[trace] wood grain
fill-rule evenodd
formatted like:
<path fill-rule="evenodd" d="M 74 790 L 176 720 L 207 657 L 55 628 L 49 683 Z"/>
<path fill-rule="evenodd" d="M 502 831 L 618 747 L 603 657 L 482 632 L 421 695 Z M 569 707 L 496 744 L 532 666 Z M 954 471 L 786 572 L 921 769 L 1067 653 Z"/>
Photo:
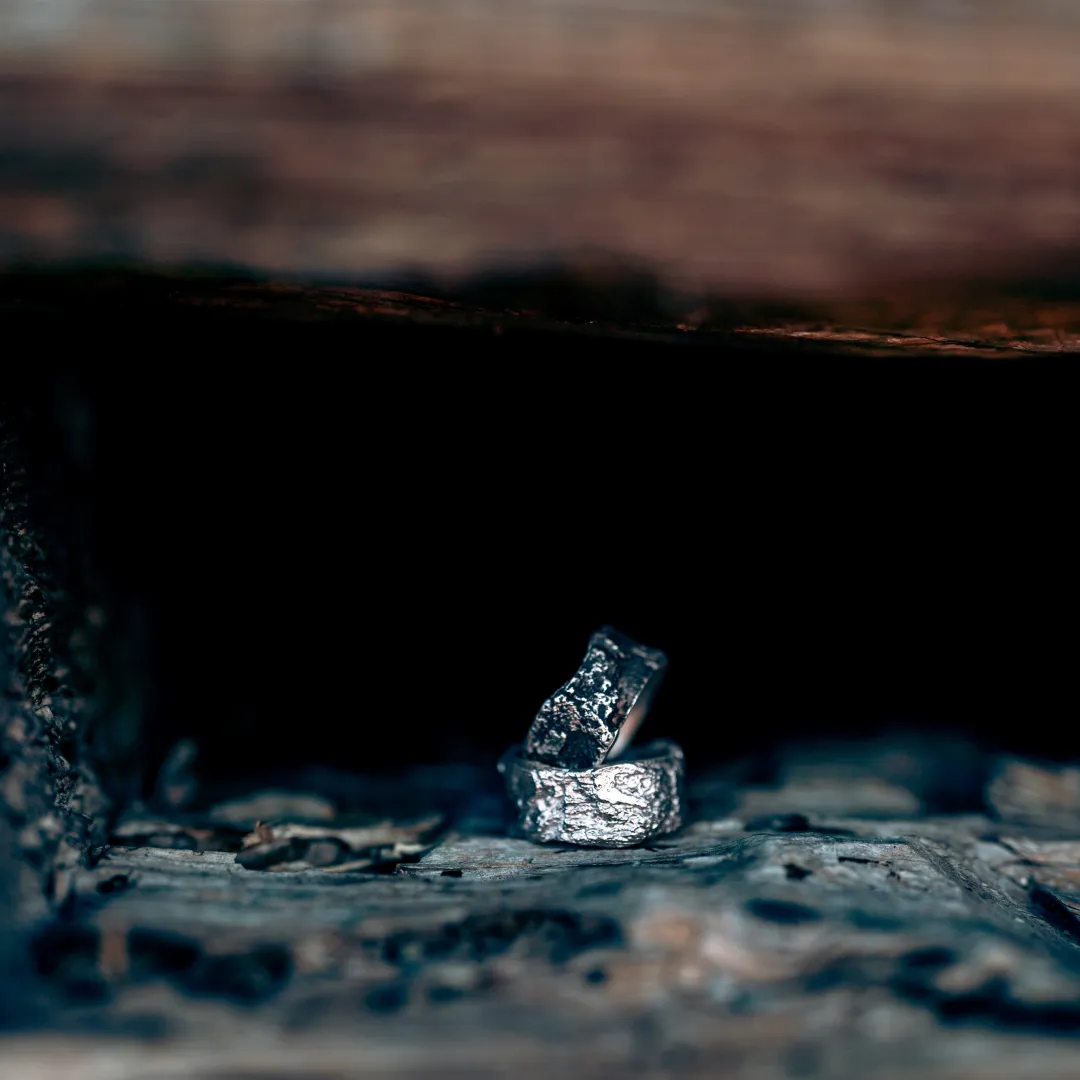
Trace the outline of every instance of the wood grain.
<path fill-rule="evenodd" d="M 0 1042 L 7 1078 L 147 1077 L 548 1076 L 560 1070 L 572 1075 L 667 1077 L 1006 1078 L 1031 1069 L 1048 1078 L 1074 1076 L 1080 1029 L 1080 958 L 1075 883 L 1080 877 L 1080 843 L 1055 825 L 991 819 L 981 813 L 939 814 L 920 778 L 944 766 L 931 739 L 914 748 L 902 744 L 818 747 L 809 756 L 789 755 L 780 785 L 743 785 L 736 767 L 698 776 L 690 792 L 695 818 L 681 833 L 641 849 L 593 850 L 534 844 L 505 834 L 496 787 L 477 774 L 472 805 L 418 858 L 388 873 L 307 868 L 246 869 L 231 851 L 115 846 L 73 882 L 70 923 L 37 931 L 35 955 L 54 996 L 54 1019 L 68 1034 L 26 1035 Z M 879 779 L 883 756 L 914 766 L 910 786 Z"/>
<path fill-rule="evenodd" d="M 645 272 L 676 293 L 765 298 L 865 298 L 920 284 L 1054 272 L 1071 265 L 1080 228 L 1080 67 L 1074 62 L 1080 35 L 1072 8 L 1056 3 L 955 5 L 817 4 L 683 3 L 663 6 L 596 0 L 581 3 L 286 0 L 73 4 L 17 0 L 0 11 L 0 141 L 7 163 L 0 177 L 0 262 L 119 258 L 145 264 L 227 264 L 270 272 L 388 284 L 417 273 L 448 283 L 520 268 L 609 266 Z"/>

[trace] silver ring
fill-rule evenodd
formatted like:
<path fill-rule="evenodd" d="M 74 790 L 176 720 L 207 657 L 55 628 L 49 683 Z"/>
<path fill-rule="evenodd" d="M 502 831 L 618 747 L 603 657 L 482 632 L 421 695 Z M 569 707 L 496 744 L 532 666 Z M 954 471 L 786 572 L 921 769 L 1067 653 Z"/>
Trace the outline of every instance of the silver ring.
<path fill-rule="evenodd" d="M 604 627 L 590 638 L 586 655 L 575 675 L 543 703 L 530 728 L 525 743 L 526 756 L 533 761 L 579 770 L 598 767 L 607 760 L 614 760 L 627 746 L 644 717 L 667 668 L 667 658 L 662 651 L 645 647 L 610 627 Z"/>
<path fill-rule="evenodd" d="M 568 843 L 585 846 L 612 847 L 633 846 L 678 829 L 682 825 L 684 761 L 683 751 L 670 740 L 657 740 L 639 749 L 628 752 L 622 760 L 582 771 L 532 760 L 524 755 L 522 745 L 510 748 L 499 763 L 511 798 L 519 808 L 519 825 L 524 835 L 535 841 Z"/>

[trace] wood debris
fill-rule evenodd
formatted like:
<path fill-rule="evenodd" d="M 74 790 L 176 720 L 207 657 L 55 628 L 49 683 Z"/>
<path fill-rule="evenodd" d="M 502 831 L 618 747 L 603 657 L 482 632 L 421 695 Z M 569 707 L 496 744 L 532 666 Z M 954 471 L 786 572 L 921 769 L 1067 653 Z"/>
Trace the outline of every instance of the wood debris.
<path fill-rule="evenodd" d="M 248 869 L 293 871 L 313 867 L 332 867 L 336 864 L 347 864 L 350 869 L 361 869 L 413 860 L 431 846 L 431 836 L 442 823 L 442 815 L 433 815 L 412 823 L 398 824 L 388 820 L 365 826 L 322 826 L 294 823 L 272 825 L 260 823 L 244 838 L 242 848 L 236 857 L 238 863 Z"/>
<path fill-rule="evenodd" d="M 987 790 L 988 804 L 999 817 L 1006 821 L 1055 827 L 1080 831 L 1080 767 L 1047 764 L 1008 758 L 1000 762 Z"/>

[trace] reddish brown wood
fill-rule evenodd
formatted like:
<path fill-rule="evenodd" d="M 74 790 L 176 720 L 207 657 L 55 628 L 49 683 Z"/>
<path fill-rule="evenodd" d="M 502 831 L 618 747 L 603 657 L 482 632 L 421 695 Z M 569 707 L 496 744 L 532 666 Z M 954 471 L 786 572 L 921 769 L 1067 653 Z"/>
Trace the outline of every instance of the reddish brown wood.
<path fill-rule="evenodd" d="M 489 272 L 557 265 L 646 272 L 676 294 L 769 298 L 867 298 L 910 284 L 1065 272 L 1080 231 L 1080 71 L 1076 20 L 1063 5 L 891 6 L 721 3 L 677 5 L 482 3 L 370 0 L 364 3 L 138 0 L 75 7 L 50 0 L 21 0 L 0 13 L 0 140 L 7 162 L 0 181 L 0 263 L 114 256 L 139 263 L 240 265 L 270 272 L 390 283 L 414 272 L 455 284 Z"/>

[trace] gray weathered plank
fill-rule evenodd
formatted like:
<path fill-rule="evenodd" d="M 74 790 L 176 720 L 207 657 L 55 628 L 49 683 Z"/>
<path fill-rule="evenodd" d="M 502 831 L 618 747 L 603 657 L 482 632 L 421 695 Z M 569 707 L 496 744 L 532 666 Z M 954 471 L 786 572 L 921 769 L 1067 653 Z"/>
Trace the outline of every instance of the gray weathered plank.
<path fill-rule="evenodd" d="M 905 817 L 886 816 L 897 795 L 855 790 L 852 813 L 837 814 L 838 797 L 818 798 L 838 768 L 821 755 L 792 762 L 780 787 L 730 788 L 729 782 L 700 776 L 691 794 L 698 816 L 684 831 L 642 849 L 597 850 L 537 845 L 507 836 L 484 814 L 464 817 L 422 856 L 391 873 L 249 870 L 230 852 L 116 847 L 73 883 L 91 946 L 56 946 L 55 992 L 75 996 L 61 1016 L 95 1026 L 99 1034 L 11 1038 L 0 1045 L 7 1077 L 281 1076 L 577 1075 L 889 1078 L 1005 1078 L 1022 1069 L 1051 1077 L 1074 1076 L 1080 1052 L 1080 931 L 1069 887 L 1080 878 L 1080 842 L 1061 827 L 992 820 L 980 814 L 935 814 L 913 775 Z M 881 752 L 870 748 L 862 762 L 843 759 L 852 777 L 872 774 Z"/>

